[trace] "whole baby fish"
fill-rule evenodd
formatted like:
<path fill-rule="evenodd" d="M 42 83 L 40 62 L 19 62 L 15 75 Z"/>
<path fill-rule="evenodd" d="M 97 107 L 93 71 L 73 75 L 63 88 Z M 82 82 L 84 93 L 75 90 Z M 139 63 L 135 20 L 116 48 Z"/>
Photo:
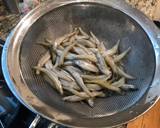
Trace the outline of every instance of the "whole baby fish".
<path fill-rule="evenodd" d="M 45 68 L 35 67 L 33 68 L 37 70 L 38 70 L 43 73 L 47 76 L 48 76 L 48 77 L 52 82 L 54 84 L 50 84 L 59 91 L 62 96 L 63 94 L 63 89 L 61 83 L 58 78 L 56 74 L 50 70 Z"/>
<path fill-rule="evenodd" d="M 76 72 L 72 66 L 68 66 L 64 68 L 70 73 L 77 83 L 83 90 L 85 92 L 91 97 L 92 97 L 92 94 L 91 93 L 84 83 L 83 80 L 78 72 Z"/>
<path fill-rule="evenodd" d="M 119 44 L 120 44 L 120 40 L 118 40 L 116 44 L 110 49 L 103 53 L 105 56 L 105 54 L 113 56 L 111 55 L 113 55 L 117 53 L 118 52 Z"/>
<path fill-rule="evenodd" d="M 100 41 L 99 40 L 93 33 L 94 32 L 90 32 L 91 35 L 93 39 L 97 46 L 100 45 Z"/>
<path fill-rule="evenodd" d="M 127 50 L 118 55 L 114 57 L 114 62 L 118 62 L 122 60 L 129 52 L 131 49 L 131 48 L 130 46 Z"/>
<path fill-rule="evenodd" d="M 100 85 L 100 86 L 109 90 L 114 91 L 120 94 L 122 94 L 121 89 L 115 86 L 111 86 L 113 85 L 109 82 L 101 80 L 91 80 L 89 81 L 89 80 L 84 82 L 88 83 L 92 83 Z"/>
<path fill-rule="evenodd" d="M 90 98 L 85 92 L 80 92 L 83 96 L 84 97 L 75 96 L 77 95 L 67 96 L 62 99 L 65 101 L 75 102 L 84 100 Z M 98 96 L 102 97 L 106 95 L 104 93 L 100 91 L 101 92 L 92 92 L 93 97 L 97 97 Z"/>
<path fill-rule="evenodd" d="M 65 56 L 68 54 L 68 53 L 73 47 L 76 43 L 76 42 L 66 47 L 62 53 L 60 57 L 59 64 L 59 66 L 63 65 Z"/>
<path fill-rule="evenodd" d="M 37 67 L 43 67 L 47 61 L 51 58 L 51 56 L 48 50 L 44 55 L 43 54 L 41 58 L 40 58 L 38 62 Z M 37 75 L 41 73 L 40 72 L 39 70 L 36 70 L 36 73 Z"/>
<path fill-rule="evenodd" d="M 60 81 L 63 87 L 70 88 L 72 88 L 79 91 L 82 89 L 77 85 L 78 84 L 74 81 L 70 82 L 62 79 L 60 77 Z"/>
<path fill-rule="evenodd" d="M 86 62 L 88 61 L 80 60 L 74 60 L 74 63 L 78 66 L 84 70 L 97 73 L 99 72 L 98 68 L 94 65 L 90 63 Z"/>
<path fill-rule="evenodd" d="M 110 72 L 109 68 L 106 63 L 103 57 L 99 52 L 95 52 L 95 54 L 97 58 L 97 65 L 100 71 L 106 75 L 107 75 L 107 76 L 111 74 L 111 70 Z"/>

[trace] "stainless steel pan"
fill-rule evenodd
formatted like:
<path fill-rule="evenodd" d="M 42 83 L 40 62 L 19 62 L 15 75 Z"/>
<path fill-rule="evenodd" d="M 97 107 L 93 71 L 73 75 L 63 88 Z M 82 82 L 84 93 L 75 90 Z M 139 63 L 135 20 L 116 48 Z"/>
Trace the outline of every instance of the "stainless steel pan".
<path fill-rule="evenodd" d="M 114 126 L 125 123 L 137 117 L 149 109 L 159 99 L 160 87 L 160 81 L 159 77 L 160 71 L 160 33 L 151 21 L 138 11 L 132 8 L 123 1 L 125 0 L 74 0 L 62 0 L 58 2 L 51 1 L 43 4 L 32 11 L 22 19 L 10 35 L 7 40 L 3 50 L 2 60 L 3 72 L 9 87 L 16 97 L 27 107 L 34 112 L 54 122 L 73 127 L 89 127 L 93 128 Z M 107 48 L 109 48 L 115 44 L 118 39 L 121 39 L 120 48 L 122 51 L 130 46 L 132 49 L 128 59 L 124 62 L 126 71 L 134 75 L 137 79 L 127 82 L 136 85 L 139 89 L 139 91 L 128 93 L 127 95 L 123 96 L 116 95 L 109 98 L 96 99 L 94 109 L 85 104 L 77 103 L 69 103 L 61 101 L 61 96 L 48 85 L 40 76 L 36 76 L 31 68 L 32 66 L 36 65 L 37 61 L 45 50 L 41 47 L 33 44 L 43 41 L 46 36 L 54 40 L 58 37 L 70 31 L 77 26 L 81 27 L 87 32 L 91 30 L 97 35 L 100 40 L 104 41 Z"/>

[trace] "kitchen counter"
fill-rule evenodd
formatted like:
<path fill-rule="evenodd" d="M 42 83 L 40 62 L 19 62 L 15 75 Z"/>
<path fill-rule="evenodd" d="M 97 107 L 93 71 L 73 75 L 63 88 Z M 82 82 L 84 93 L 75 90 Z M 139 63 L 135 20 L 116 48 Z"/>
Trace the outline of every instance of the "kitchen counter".
<path fill-rule="evenodd" d="M 17 24 L 21 17 L 20 15 L 10 14 L 8 12 L 4 6 L 3 5 L 2 0 L 0 0 L 0 38 L 4 40 L 5 40 L 8 34 L 14 27 Z M 160 0 L 125 0 L 134 7 L 138 9 L 148 16 L 150 19 L 160 21 L 160 16 L 159 12 L 160 4 Z M 20 9 L 22 14 L 25 14 L 33 8 L 37 6 L 38 4 L 42 4 L 40 3 L 47 0 L 22 0 L 25 2 L 20 4 Z"/>
<path fill-rule="evenodd" d="M 12 30 L 19 21 L 20 19 L 20 15 L 10 14 L 6 9 L 3 4 L 1 0 L 0 1 L 0 39 L 5 40 L 10 31 Z"/>
<path fill-rule="evenodd" d="M 159 11 L 160 5 L 160 0 L 125 0 L 134 7 L 136 8 L 145 14 L 152 20 L 160 21 L 160 15 Z"/>

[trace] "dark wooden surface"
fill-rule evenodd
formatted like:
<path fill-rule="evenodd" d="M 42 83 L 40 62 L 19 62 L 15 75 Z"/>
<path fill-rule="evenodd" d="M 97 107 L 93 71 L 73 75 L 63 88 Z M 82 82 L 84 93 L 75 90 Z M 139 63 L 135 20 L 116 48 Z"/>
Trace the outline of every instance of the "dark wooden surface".
<path fill-rule="evenodd" d="M 160 100 L 158 103 L 154 105 L 154 107 L 149 110 L 149 111 L 142 116 L 135 120 L 129 123 L 128 122 L 127 128 L 160 128 Z"/>

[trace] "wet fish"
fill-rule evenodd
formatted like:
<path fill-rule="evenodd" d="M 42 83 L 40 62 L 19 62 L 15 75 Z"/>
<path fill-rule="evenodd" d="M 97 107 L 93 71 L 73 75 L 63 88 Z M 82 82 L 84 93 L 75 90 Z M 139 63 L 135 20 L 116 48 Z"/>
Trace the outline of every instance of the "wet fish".
<path fill-rule="evenodd" d="M 110 49 L 103 53 L 104 55 L 108 54 L 106 55 L 111 55 L 111 56 L 117 53 L 118 51 L 119 46 L 120 42 L 120 40 L 118 40 L 116 44 Z"/>
<path fill-rule="evenodd" d="M 119 88 L 123 89 L 121 90 L 128 91 L 137 91 L 139 89 L 134 85 L 129 84 L 125 84 Z"/>
<path fill-rule="evenodd" d="M 58 46 L 59 51 L 60 50 L 64 50 L 64 48 L 61 44 L 60 46 Z"/>
<path fill-rule="evenodd" d="M 125 79 L 133 79 L 134 77 L 126 73 L 122 65 L 121 60 L 127 55 L 131 48 L 129 48 L 125 51 L 119 54 L 118 49 L 120 43 L 120 39 L 112 48 L 107 50 L 104 43 L 108 43 L 100 41 L 93 32 L 90 32 L 90 35 L 83 31 L 82 28 L 76 28 L 73 31 L 53 41 L 48 38 L 45 39 L 45 42 L 39 43 L 39 45 L 42 45 L 47 51 L 38 62 L 37 66 L 35 68 L 37 75 L 41 72 L 45 80 L 54 88 L 60 92 L 60 94 L 68 95 L 62 99 L 65 101 L 75 102 L 80 101 L 85 101 L 89 106 L 94 107 L 94 99 L 97 97 L 106 97 L 110 91 L 116 92 L 122 95 L 126 91 L 133 90 L 137 90 L 136 85 L 131 85 L 126 83 Z M 108 93 L 103 93 L 106 92 Z"/>
<path fill-rule="evenodd" d="M 80 76 L 84 79 L 91 80 L 107 80 L 111 78 L 111 74 L 110 76 L 102 75 L 82 75 Z"/>
<path fill-rule="evenodd" d="M 84 95 L 73 88 L 69 87 L 65 87 L 65 85 L 63 88 L 74 95 L 84 98 L 86 98 Z"/>
<path fill-rule="evenodd" d="M 85 60 L 83 61 L 87 60 L 85 61 L 97 62 L 97 60 L 95 56 L 93 55 L 77 55 L 73 57 L 74 59 L 72 60 Z M 69 58 L 68 57 L 68 59 L 69 59 Z"/>
<path fill-rule="evenodd" d="M 57 68 L 59 64 L 60 57 L 58 56 L 56 56 L 56 60 L 54 66 L 54 68 Z"/>
<path fill-rule="evenodd" d="M 64 64 L 64 66 L 73 66 L 75 64 L 71 61 L 65 61 Z"/>
<path fill-rule="evenodd" d="M 93 32 L 90 31 L 90 33 L 95 42 L 97 46 L 100 45 L 100 41 L 99 40 L 93 33 Z"/>
<path fill-rule="evenodd" d="M 65 57 L 66 60 L 76 60 L 78 59 L 83 60 L 87 60 L 85 59 L 92 61 L 92 62 L 96 62 L 96 59 L 95 55 L 79 55 L 72 53 L 68 53 Z M 60 56 L 64 53 L 60 50 L 57 50 L 57 55 Z"/>
<path fill-rule="evenodd" d="M 63 51 L 61 56 L 60 57 L 59 62 L 59 66 L 63 65 L 64 61 L 64 59 L 67 54 L 73 47 L 76 43 L 77 42 L 73 43 L 74 44 L 70 45 L 63 50 L 65 51 Z"/>
<path fill-rule="evenodd" d="M 76 35 L 75 38 L 76 40 L 87 39 L 88 39 L 88 37 L 83 35 Z"/>
<path fill-rule="evenodd" d="M 93 52 L 89 49 L 82 45 L 78 43 L 76 45 L 84 50 L 87 54 L 92 55 L 93 55 Z"/>
<path fill-rule="evenodd" d="M 74 81 L 74 80 L 70 74 L 64 70 L 62 69 L 59 70 L 55 68 L 52 68 L 51 71 L 53 71 L 57 76 L 57 77 L 67 81 L 70 82 Z"/>
<path fill-rule="evenodd" d="M 88 81 L 84 81 L 87 83 L 92 83 L 100 85 L 100 86 L 109 90 L 114 91 L 120 94 L 122 94 L 121 89 L 115 86 L 112 86 L 112 84 L 110 82 L 101 80 L 92 80 Z"/>
<path fill-rule="evenodd" d="M 60 79 L 60 80 L 62 84 L 62 86 L 66 87 L 67 88 L 72 88 L 77 90 L 80 91 L 81 89 L 77 84 L 75 81 L 70 82 L 62 79 Z"/>
<path fill-rule="evenodd" d="M 83 55 L 87 54 L 82 48 L 78 47 L 73 47 L 73 51 L 77 54 L 82 55 L 80 54 L 85 54 Z"/>
<path fill-rule="evenodd" d="M 101 53 L 105 52 L 106 50 L 106 48 L 103 42 L 100 42 L 100 45 L 98 45 L 98 49 L 100 52 Z"/>
<path fill-rule="evenodd" d="M 103 57 L 99 52 L 95 52 L 95 53 L 97 60 L 97 65 L 100 71 L 106 75 L 107 75 L 107 76 L 111 74 L 111 70 L 110 72 L 109 68 L 106 63 Z"/>
<path fill-rule="evenodd" d="M 48 60 L 45 64 L 45 68 L 51 70 L 53 67 L 54 69 L 54 67 L 51 60 Z"/>
<path fill-rule="evenodd" d="M 115 86 L 120 88 L 125 91 L 131 91 L 129 90 L 134 91 L 138 90 L 139 89 L 134 86 L 136 85 L 126 84 L 125 82 L 125 78 L 123 77 L 117 81 L 113 83 L 112 82 L 112 86 Z"/>
<path fill-rule="evenodd" d="M 128 54 L 131 49 L 131 48 L 130 46 L 127 50 L 118 55 L 114 57 L 114 62 L 116 63 L 120 61 Z"/>
<path fill-rule="evenodd" d="M 74 60 L 72 61 L 77 60 L 85 60 L 83 61 L 87 60 L 86 61 L 96 62 L 97 60 L 95 56 L 91 55 L 76 55 L 70 54 L 64 58 L 67 60 Z"/>
<path fill-rule="evenodd" d="M 43 67 L 47 61 L 51 58 L 51 56 L 48 50 L 47 53 L 46 51 L 44 55 L 42 55 L 42 56 L 39 60 L 37 66 L 38 67 Z M 40 72 L 39 70 L 36 70 L 36 73 L 37 75 L 41 73 Z"/>
<path fill-rule="evenodd" d="M 126 73 L 121 69 L 117 66 L 117 72 L 119 75 L 128 79 L 136 79 L 134 77 Z"/>
<path fill-rule="evenodd" d="M 116 80 L 113 84 L 112 82 L 112 86 L 120 87 L 124 85 L 125 83 L 125 78 L 124 77 L 120 78 L 117 82 Z"/>
<path fill-rule="evenodd" d="M 97 84 L 86 84 L 87 88 L 91 91 L 97 91 L 102 90 L 102 87 Z"/>
<path fill-rule="evenodd" d="M 90 98 L 85 92 L 80 92 L 83 96 L 84 97 L 80 97 L 75 95 L 64 97 L 63 100 L 66 101 L 75 102 L 84 100 Z M 102 92 L 92 92 L 93 97 L 102 97 L 106 95 Z"/>
<path fill-rule="evenodd" d="M 62 96 L 63 94 L 63 89 L 61 83 L 58 78 L 56 74 L 50 70 L 45 68 L 35 67 L 33 68 L 36 70 L 38 70 L 43 73 L 47 76 L 49 76 L 47 77 L 51 80 L 53 84 L 51 84 L 53 87 L 57 89 L 57 91 L 59 91 Z"/>
<path fill-rule="evenodd" d="M 114 73 L 117 73 L 117 66 L 114 61 L 112 57 L 108 55 L 105 55 L 104 58 L 106 62 L 111 68 Z"/>
<path fill-rule="evenodd" d="M 77 33 L 76 29 L 75 31 L 72 32 L 63 36 L 56 39 L 54 43 L 55 44 L 55 48 L 57 48 L 62 42 L 63 44 L 63 40 L 64 41 L 68 38 L 69 38 Z"/>
<path fill-rule="evenodd" d="M 83 31 L 81 27 L 78 28 L 81 34 L 87 38 L 89 38 L 89 35 L 85 32 Z"/>
<path fill-rule="evenodd" d="M 72 44 L 72 42 L 68 41 L 66 42 L 61 45 L 58 46 L 61 46 L 66 47 Z"/>
<path fill-rule="evenodd" d="M 70 73 L 77 83 L 83 90 L 85 92 L 91 97 L 92 97 L 92 94 L 91 93 L 84 83 L 83 80 L 78 72 L 76 72 L 74 68 L 70 66 L 65 67 L 65 69 Z"/>
<path fill-rule="evenodd" d="M 94 107 L 94 99 L 93 98 L 89 98 L 88 100 L 87 98 L 87 102 L 90 107 Z"/>
<path fill-rule="evenodd" d="M 97 73 L 99 72 L 98 68 L 94 65 L 90 63 L 86 62 L 88 61 L 78 60 L 74 60 L 74 64 L 75 64 L 84 70 Z"/>
<path fill-rule="evenodd" d="M 78 42 L 76 43 L 79 43 L 83 45 L 84 46 L 91 48 L 95 48 L 96 47 L 94 43 L 90 42 L 89 40 L 81 39 L 76 41 Z"/>

